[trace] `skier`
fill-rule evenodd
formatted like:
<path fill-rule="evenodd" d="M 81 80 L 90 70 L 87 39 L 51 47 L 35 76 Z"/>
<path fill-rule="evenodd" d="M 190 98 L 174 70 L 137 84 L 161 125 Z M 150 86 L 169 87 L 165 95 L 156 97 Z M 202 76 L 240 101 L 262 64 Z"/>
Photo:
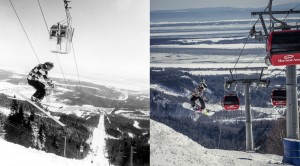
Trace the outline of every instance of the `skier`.
<path fill-rule="evenodd" d="M 198 110 L 200 109 L 195 106 L 195 101 L 198 99 L 201 105 L 200 110 L 201 111 L 205 109 L 206 107 L 205 108 L 204 97 L 204 91 L 207 87 L 207 83 L 206 85 L 205 81 L 201 82 L 197 87 L 192 94 L 192 96 L 190 100 L 191 102 L 191 106 L 192 106 L 194 110 Z"/>
<path fill-rule="evenodd" d="M 54 66 L 55 65 L 51 62 L 46 62 L 43 64 L 39 64 L 35 67 L 32 69 L 27 78 L 28 84 L 32 86 L 36 89 L 36 92 L 31 96 L 31 100 L 37 103 L 38 103 L 43 99 L 46 94 L 45 84 L 44 84 L 39 80 L 42 75 L 44 79 L 47 83 L 47 84 L 53 88 L 55 87 L 55 86 L 53 82 L 48 76 L 48 71 L 50 71 Z"/>

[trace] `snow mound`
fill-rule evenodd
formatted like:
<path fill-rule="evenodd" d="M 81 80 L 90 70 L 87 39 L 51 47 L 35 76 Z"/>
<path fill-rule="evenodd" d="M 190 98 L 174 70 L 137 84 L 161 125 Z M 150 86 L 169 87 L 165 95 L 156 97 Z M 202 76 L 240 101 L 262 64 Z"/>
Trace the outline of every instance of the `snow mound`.
<path fill-rule="evenodd" d="M 177 165 L 179 166 L 183 165 L 196 166 L 202 165 L 200 166 L 241 166 L 239 165 L 248 166 L 261 166 L 280 165 L 282 160 L 282 156 L 266 154 L 250 153 L 238 151 L 233 151 L 214 149 L 207 149 L 195 142 L 189 138 L 175 131 L 169 127 L 165 125 L 152 120 L 150 122 L 150 154 L 151 156 L 150 161 L 151 165 L 156 165 L 173 166 Z"/>

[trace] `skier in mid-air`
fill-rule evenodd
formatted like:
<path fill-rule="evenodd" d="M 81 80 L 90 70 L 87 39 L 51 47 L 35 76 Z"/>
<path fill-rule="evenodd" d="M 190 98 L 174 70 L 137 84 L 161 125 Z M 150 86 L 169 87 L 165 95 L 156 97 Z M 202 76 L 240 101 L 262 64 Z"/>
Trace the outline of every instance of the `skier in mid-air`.
<path fill-rule="evenodd" d="M 190 100 L 191 101 L 191 105 L 194 110 L 199 110 L 199 108 L 196 107 L 195 101 L 198 99 L 201 105 L 200 108 L 200 111 L 204 110 L 206 108 L 205 106 L 204 97 L 205 99 L 204 92 L 207 87 L 207 85 L 203 79 L 203 83 L 202 81 L 195 89 L 192 94 L 192 96 Z"/>
<path fill-rule="evenodd" d="M 40 81 L 40 77 L 42 76 L 43 78 L 47 83 L 47 84 L 53 88 L 55 86 L 52 80 L 48 77 L 48 73 L 54 66 L 55 65 L 51 62 L 46 62 L 43 64 L 39 64 L 32 69 L 27 78 L 28 84 L 32 86 L 36 89 L 36 92 L 31 96 L 31 100 L 37 103 L 41 101 L 44 97 L 46 94 L 45 84 Z"/>

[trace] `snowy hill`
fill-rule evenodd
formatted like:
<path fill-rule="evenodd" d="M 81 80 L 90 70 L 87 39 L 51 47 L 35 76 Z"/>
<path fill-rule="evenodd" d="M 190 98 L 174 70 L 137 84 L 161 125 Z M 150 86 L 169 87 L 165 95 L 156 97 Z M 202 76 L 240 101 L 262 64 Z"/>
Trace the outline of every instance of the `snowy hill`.
<path fill-rule="evenodd" d="M 241 166 L 239 165 L 248 166 L 260 166 L 281 165 L 282 157 L 277 155 L 262 154 L 254 153 L 249 153 L 237 151 L 230 151 L 214 149 L 207 149 L 200 145 L 195 142 L 189 138 L 158 122 L 151 120 L 150 122 L 151 134 L 150 138 L 151 144 L 151 165 L 157 165 L 172 166 L 176 165 L 180 166 L 185 165 L 194 166 L 235 166 L 233 165 Z"/>
<path fill-rule="evenodd" d="M 93 137 L 91 141 L 91 151 L 85 159 L 81 160 L 69 159 L 64 157 L 58 156 L 52 153 L 48 153 L 34 149 L 30 148 L 26 148 L 17 144 L 11 143 L 4 140 L 0 138 L 0 147 L 1 165 L 10 166 L 21 166 L 19 165 L 28 166 L 57 166 L 75 166 L 94 165 L 98 166 L 101 165 L 105 166 L 109 165 L 108 159 L 104 158 L 105 139 L 104 116 L 101 116 L 98 127 L 94 130 Z"/>
<path fill-rule="evenodd" d="M 139 152 L 139 156 L 135 156 L 133 164 L 144 164 L 149 161 L 150 146 L 149 143 L 149 96 L 147 92 L 123 89 L 89 82 L 82 81 L 80 85 L 74 80 L 67 80 L 68 84 L 64 85 L 62 79 L 51 77 L 56 83 L 57 87 L 50 96 L 46 96 L 42 103 L 49 105 L 48 109 L 55 118 L 59 118 L 61 122 L 66 124 L 67 134 L 67 158 L 72 158 L 81 159 L 78 164 L 64 158 L 60 162 L 72 165 L 82 165 L 89 164 L 93 161 L 94 165 L 108 165 L 108 159 L 111 165 L 120 165 L 120 163 L 129 163 L 130 149 L 126 145 L 132 141 L 136 141 L 135 153 Z M 27 74 L 19 71 L 4 70 L 0 69 L 0 115 L 4 115 L 2 121 L 6 124 L 11 125 L 7 118 L 11 112 L 12 98 L 15 94 L 18 99 L 23 99 L 15 93 L 18 92 L 29 98 L 35 91 L 33 87 L 27 85 L 26 78 Z M 48 154 L 55 155 L 55 154 L 63 156 L 64 137 L 60 136 L 57 128 L 51 128 L 53 122 L 47 118 L 39 110 L 35 111 L 38 124 L 39 127 L 43 121 L 47 121 L 47 131 L 53 133 L 47 135 L 47 146 L 46 150 Z M 59 145 L 59 152 L 49 151 L 50 146 L 53 139 L 51 134 L 57 134 Z M 24 113 L 26 121 L 31 113 L 31 106 L 25 101 L 17 101 L 21 105 L 27 105 Z M 79 150 L 80 144 L 83 145 L 83 154 L 79 154 Z M 0 155 L 8 149 L 1 149 Z M 43 151 L 33 152 L 45 155 Z M 51 165 L 60 165 L 53 162 L 49 161 Z M 31 153 L 27 154 L 22 154 L 22 156 L 31 156 Z M 35 157 L 39 159 L 44 157 Z M 22 165 L 17 162 L 16 165 Z M 52 159 L 54 161 L 60 159 Z M 15 143 L 20 143 L 16 140 Z"/>

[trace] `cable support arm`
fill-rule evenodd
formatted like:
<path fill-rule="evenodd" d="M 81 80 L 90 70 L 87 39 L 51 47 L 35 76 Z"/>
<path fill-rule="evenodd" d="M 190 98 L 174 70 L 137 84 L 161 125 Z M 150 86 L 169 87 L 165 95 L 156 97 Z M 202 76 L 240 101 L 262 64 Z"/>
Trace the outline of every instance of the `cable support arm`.
<path fill-rule="evenodd" d="M 70 9 L 72 8 L 68 6 L 70 2 L 71 1 L 64 0 L 64 6 L 66 14 L 67 19 L 68 27 L 71 26 L 71 22 L 72 20 L 71 15 L 69 9 Z"/>

